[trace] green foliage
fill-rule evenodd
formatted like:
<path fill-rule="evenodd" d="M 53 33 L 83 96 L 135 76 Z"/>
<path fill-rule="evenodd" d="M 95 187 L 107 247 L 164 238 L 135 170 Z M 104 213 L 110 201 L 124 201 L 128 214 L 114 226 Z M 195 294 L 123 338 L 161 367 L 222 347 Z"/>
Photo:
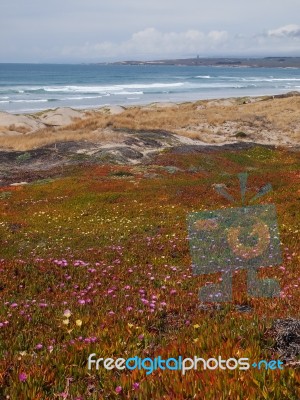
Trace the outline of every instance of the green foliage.
<path fill-rule="evenodd" d="M 7 199 L 11 197 L 12 193 L 13 192 L 7 191 L 4 191 L 0 192 L 0 199 Z"/>
<path fill-rule="evenodd" d="M 26 152 L 18 156 L 17 157 L 16 159 L 18 163 L 22 163 L 27 161 L 31 159 L 31 154 L 28 152 Z"/>
<path fill-rule="evenodd" d="M 131 173 L 131 172 L 123 170 L 118 170 L 120 171 L 114 171 L 110 173 L 110 176 L 123 177 L 131 177 L 135 175 Z"/>

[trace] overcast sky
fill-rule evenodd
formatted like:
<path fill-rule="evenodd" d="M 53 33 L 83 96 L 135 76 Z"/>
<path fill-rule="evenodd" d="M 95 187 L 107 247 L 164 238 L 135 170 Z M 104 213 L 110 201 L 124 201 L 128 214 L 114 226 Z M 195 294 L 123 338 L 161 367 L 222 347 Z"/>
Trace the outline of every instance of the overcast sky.
<path fill-rule="evenodd" d="M 118 60 L 141 59 L 145 60 L 176 57 L 213 56 L 229 56 L 300 55 L 300 0 L 121 0 L 1 0 L 0 11 L 0 62 L 101 62 Z"/>

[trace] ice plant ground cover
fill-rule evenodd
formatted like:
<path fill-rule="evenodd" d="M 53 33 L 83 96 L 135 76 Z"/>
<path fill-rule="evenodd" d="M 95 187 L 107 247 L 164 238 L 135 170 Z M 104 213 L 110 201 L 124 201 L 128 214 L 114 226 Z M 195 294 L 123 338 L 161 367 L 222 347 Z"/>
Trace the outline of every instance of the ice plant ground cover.
<path fill-rule="evenodd" d="M 152 164 L 140 166 L 82 166 L 67 170 L 64 177 L 19 187 L 2 187 L 0 193 L 0 398 L 22 399 L 193 399 L 300 399 L 300 371 L 294 366 L 286 366 L 284 370 L 270 371 L 251 369 L 247 371 L 190 371 L 183 377 L 180 371 L 156 371 L 148 377 L 144 371 L 87 371 L 87 361 L 89 353 L 96 353 L 98 357 L 179 357 L 247 357 L 252 360 L 279 358 L 272 350 L 272 339 L 265 335 L 275 319 L 291 317 L 299 318 L 300 288 L 299 262 L 300 236 L 300 155 L 296 152 L 255 147 L 247 150 L 175 154 L 165 152 L 158 156 Z M 283 257 L 282 265 L 260 269 L 259 277 L 279 279 L 281 289 L 280 298 L 255 299 L 246 294 L 246 271 L 238 271 L 233 278 L 233 301 L 218 308 L 199 307 L 198 291 L 203 285 L 218 282 L 220 274 L 193 276 L 187 234 L 186 216 L 191 212 L 226 208 L 232 206 L 212 189 L 214 184 L 224 184 L 232 195 L 238 199 L 239 188 L 236 181 L 236 173 L 249 171 L 248 190 L 253 193 L 269 181 L 275 189 L 256 204 L 276 204 Z"/>

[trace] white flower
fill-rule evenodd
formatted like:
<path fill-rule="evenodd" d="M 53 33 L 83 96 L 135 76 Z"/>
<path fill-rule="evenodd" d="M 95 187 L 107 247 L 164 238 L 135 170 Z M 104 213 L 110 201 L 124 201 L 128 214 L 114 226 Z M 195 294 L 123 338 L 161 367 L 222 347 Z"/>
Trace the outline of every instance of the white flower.
<path fill-rule="evenodd" d="M 65 316 L 63 317 L 69 318 L 71 315 L 72 314 L 70 310 L 66 309 L 68 310 L 65 310 L 63 315 Z"/>

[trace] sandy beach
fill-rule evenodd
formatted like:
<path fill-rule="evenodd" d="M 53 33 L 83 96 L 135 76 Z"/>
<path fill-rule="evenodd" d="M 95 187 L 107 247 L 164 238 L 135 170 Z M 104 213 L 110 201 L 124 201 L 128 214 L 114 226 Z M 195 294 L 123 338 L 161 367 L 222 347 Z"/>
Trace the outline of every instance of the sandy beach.
<path fill-rule="evenodd" d="M 154 103 L 144 106 L 133 106 L 127 107 L 113 106 L 92 110 L 74 110 L 70 108 L 60 108 L 53 110 L 47 110 L 34 114 L 15 115 L 0 111 L 0 150 L 7 150 L 26 151 L 39 148 L 43 146 L 62 142 L 75 141 L 85 141 L 103 146 L 124 144 L 129 136 L 139 131 L 149 131 L 161 130 L 166 131 L 178 141 L 187 144 L 212 145 L 224 145 L 240 142 L 244 142 L 287 147 L 297 147 L 300 143 L 300 92 L 292 92 L 287 94 L 271 96 L 232 98 L 181 103 Z"/>

